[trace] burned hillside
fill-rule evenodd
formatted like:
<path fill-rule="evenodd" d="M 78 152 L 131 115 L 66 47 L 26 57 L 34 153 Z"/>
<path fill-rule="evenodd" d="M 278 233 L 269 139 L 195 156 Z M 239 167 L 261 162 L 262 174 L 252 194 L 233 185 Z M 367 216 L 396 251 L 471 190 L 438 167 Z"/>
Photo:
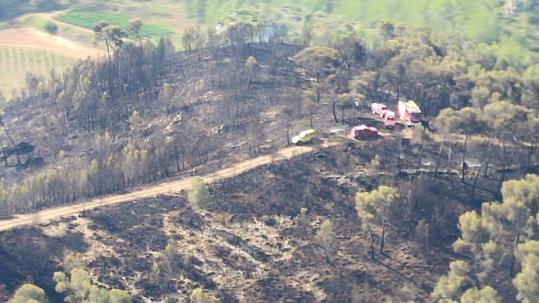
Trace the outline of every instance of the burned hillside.
<path fill-rule="evenodd" d="M 2 120 L 5 131 L 2 144 L 14 151 L 19 141 L 31 144 L 20 162 L 11 155 L 1 169 L 0 208 L 2 235 L 2 262 L 18 260 L 5 268 L 6 297 L 30 276 L 55 299 L 70 293 L 55 294 L 54 281 L 64 287 L 73 276 L 65 258 L 72 251 L 82 252 L 79 272 L 98 291 L 124 289 L 139 302 L 187 299 L 195 288 L 214 295 L 224 302 L 257 302 L 280 301 L 328 302 L 433 301 L 491 295 L 494 302 L 509 302 L 527 292 L 526 273 L 534 269 L 533 245 L 537 244 L 537 176 L 539 167 L 537 158 L 539 82 L 516 73 L 506 61 L 483 53 L 470 54 L 463 44 L 441 39 L 426 31 L 383 25 L 379 43 L 371 49 L 355 35 L 328 41 L 327 45 L 292 44 L 259 38 L 240 24 L 215 41 L 211 34 L 183 52 L 176 52 L 169 41 L 119 44 L 102 59 L 81 61 L 62 77 L 53 72 L 47 80 L 28 75 L 26 94 L 9 105 Z M 151 198 L 141 199 L 136 190 L 143 185 L 156 190 Z M 160 181 L 165 179 L 183 182 L 181 187 L 169 188 Z M 26 265 L 33 259 L 48 261 L 34 270 Z M 383 104 L 387 110 L 380 115 L 371 103 Z M 411 117 L 404 104 L 413 105 L 417 117 Z M 392 109 L 395 121 L 389 125 L 386 113 Z M 43 222 L 30 229 L 16 230 L 20 226 Z M 99 204 L 118 198 L 123 191 L 128 193 L 115 203 Z M 53 214 L 41 221 L 39 216 L 47 210 Z M 292 142 L 306 145 L 282 149 Z M 16 237 L 31 239 L 18 244 Z M 66 204 L 55 216 L 59 204 Z"/>
<path fill-rule="evenodd" d="M 4 282 L 10 292 L 27 276 L 32 276 L 47 292 L 55 293 L 47 277 L 61 268 L 62 250 L 81 251 L 90 269 L 101 285 L 129 290 L 138 302 L 160 301 L 166 298 L 180 300 L 188 297 L 191 289 L 200 286 L 212 292 L 223 302 L 259 302 L 292 300 L 306 302 L 377 302 L 390 299 L 426 301 L 437 277 L 444 269 L 450 253 L 444 246 L 447 240 L 437 239 L 440 230 L 445 230 L 451 240 L 455 237 L 455 218 L 465 207 L 450 194 L 450 184 L 445 181 L 410 180 L 404 177 L 368 175 L 362 168 L 371 156 L 351 153 L 347 146 L 326 150 L 285 162 L 272 164 L 211 186 L 214 201 L 211 207 L 201 212 L 192 210 L 183 195 L 176 197 L 160 197 L 92 211 L 45 226 L 2 234 L 2 243 L 11 243 L 3 249 L 2 256 L 12 261 L 10 268 L 19 278 Z M 409 189 L 412 196 L 406 197 L 400 218 L 388 230 L 386 252 L 370 260 L 368 236 L 360 230 L 360 223 L 354 209 L 353 192 L 370 189 L 390 182 Z M 315 238 L 321 223 L 328 218 L 332 221 L 337 238 L 338 249 L 329 259 Z M 438 202 L 430 206 L 443 209 L 446 219 L 438 220 L 421 215 L 422 208 L 433 200 Z M 430 220 L 431 232 L 414 228 L 419 220 Z M 19 254 L 38 243 L 56 243 L 56 249 L 46 246 L 34 247 L 29 254 Z M 50 260 L 39 267 L 32 267 L 32 260 Z M 377 143 L 372 149 L 382 152 L 384 147 Z M 26 242 L 16 241 L 22 235 L 29 238 Z"/>
<path fill-rule="evenodd" d="M 355 35 L 333 41 L 328 46 L 306 46 L 269 40 L 262 42 L 249 35 L 248 26 L 239 24 L 220 37 L 209 36 L 199 41 L 204 48 L 177 53 L 169 40 L 162 40 L 158 43 L 119 44 L 113 52 L 97 60 L 82 61 L 62 77 L 53 71 L 48 79 L 28 76 L 26 94 L 10 104 L 3 119 L 7 132 L 2 138 L 2 146 L 13 148 L 18 142 L 28 142 L 36 149 L 25 157 L 26 170 L 12 156 L 2 170 L 3 180 L 0 214 L 13 214 L 117 191 L 136 185 L 152 182 L 194 169 L 201 170 L 208 161 L 227 163 L 228 156 L 248 156 L 271 151 L 286 145 L 297 131 L 313 126 L 321 133 L 331 133 L 336 123 L 352 126 L 363 123 L 379 125 L 378 121 L 365 113 L 371 101 L 394 104 L 402 98 L 415 100 L 422 110 L 429 133 L 437 132 L 434 136 L 406 133 L 405 137 L 415 136 L 418 155 L 425 151 L 421 146 L 428 141 L 440 143 L 436 168 L 445 157 L 449 165 L 466 159 L 467 149 L 482 146 L 483 156 L 468 160 L 486 159 L 484 177 L 488 176 L 488 169 L 502 171 L 499 188 L 511 170 L 521 174 L 534 171 L 537 160 L 537 113 L 533 110 L 538 96 L 537 83 L 504 70 L 505 64 L 487 65 L 483 74 L 473 74 L 472 70 L 453 68 L 458 65 L 481 65 L 481 58 L 467 57 L 466 50 L 454 48 L 426 32 L 410 29 L 395 32 L 378 48 L 370 49 Z M 462 137 L 474 139 L 464 146 L 462 159 L 451 157 L 466 141 Z M 488 140 L 477 141 L 481 136 L 495 139 L 496 144 L 487 144 Z M 443 112 L 438 120 L 431 118 Z"/>
<path fill-rule="evenodd" d="M 24 197 L 25 204 L 14 205 L 7 201 L 3 202 L 3 213 L 13 213 L 57 203 L 68 202 L 78 198 L 112 192 L 126 187 L 167 177 L 211 161 L 225 162 L 225 158 L 235 155 L 260 153 L 261 149 L 272 150 L 286 145 L 287 132 L 286 125 L 290 125 L 290 132 L 301 127 L 301 123 L 294 123 L 305 114 L 301 107 L 301 89 L 306 81 L 291 58 L 297 51 L 298 47 L 281 44 L 277 45 L 255 45 L 238 51 L 228 48 L 207 50 L 190 53 L 168 53 L 157 71 L 153 70 L 157 54 L 165 51 L 159 48 L 144 50 L 152 54 L 141 59 L 146 66 L 132 58 L 138 49 L 128 50 L 118 55 L 116 69 L 124 71 L 132 66 L 137 69 L 122 76 L 123 85 L 137 90 L 109 90 L 109 84 L 93 78 L 108 79 L 98 73 L 105 73 L 111 63 L 82 62 L 63 78 L 53 78 L 48 82 L 52 87 L 39 89 L 35 94 L 11 105 L 6 111 L 4 121 L 9 135 L 17 140 L 26 140 L 36 146 L 33 156 L 44 160 L 46 166 L 19 170 L 14 157 L 8 158 L 8 166 L 1 169 L 6 186 L 25 179 L 31 183 L 39 176 L 43 179 L 54 178 L 58 172 L 73 172 L 72 181 L 56 180 L 63 184 L 53 192 L 25 193 L 31 196 L 36 194 L 49 197 Z M 104 91 L 100 97 L 88 96 L 96 91 Z M 3 136 L 3 145 L 10 146 L 8 138 Z M 252 66 L 247 65 L 248 58 L 253 58 Z M 149 80 L 146 87 L 138 83 Z M 146 76 L 147 69 L 154 73 Z M 97 87 L 86 88 L 90 84 Z"/>

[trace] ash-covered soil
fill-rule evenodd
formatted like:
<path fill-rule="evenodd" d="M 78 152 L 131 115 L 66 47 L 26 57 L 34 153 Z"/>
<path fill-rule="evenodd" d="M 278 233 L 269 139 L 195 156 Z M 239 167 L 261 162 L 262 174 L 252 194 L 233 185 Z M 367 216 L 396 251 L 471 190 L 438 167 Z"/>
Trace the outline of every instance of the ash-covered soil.
<path fill-rule="evenodd" d="M 62 300 L 55 294 L 51 278 L 54 271 L 61 270 L 60 261 L 65 250 L 81 251 L 96 282 L 106 286 L 126 289 L 135 296 L 137 302 L 160 302 L 170 298 L 177 301 L 187 298 L 193 288 L 201 286 L 215 295 L 223 302 L 339 302 L 428 301 L 428 296 L 436 280 L 446 269 L 450 254 L 447 245 L 454 239 L 452 230 L 434 244 L 423 243 L 398 224 L 388 228 L 385 255 L 377 254 L 375 261 L 369 258 L 369 238 L 361 229 L 354 207 L 354 193 L 360 190 L 369 190 L 381 184 L 407 185 L 410 181 L 389 171 L 366 178 L 369 162 L 375 154 L 364 153 L 360 147 L 347 144 L 280 163 L 266 166 L 211 186 L 214 202 L 208 210 L 192 211 L 184 195 L 149 199 L 87 212 L 76 217 L 47 225 L 6 232 L 0 235 L 0 284 L 4 285 L 4 293 L 9 294 L 19 285 L 29 279 L 46 290 L 53 300 Z M 332 220 L 338 239 L 338 251 L 327 257 L 314 239 L 320 225 L 326 219 Z M 445 182 L 432 179 L 429 186 L 440 189 L 429 192 L 432 198 L 457 206 L 442 188 Z M 383 151 L 385 142 L 363 142 L 374 150 Z M 447 221 L 455 226 L 454 217 L 447 217 Z"/>

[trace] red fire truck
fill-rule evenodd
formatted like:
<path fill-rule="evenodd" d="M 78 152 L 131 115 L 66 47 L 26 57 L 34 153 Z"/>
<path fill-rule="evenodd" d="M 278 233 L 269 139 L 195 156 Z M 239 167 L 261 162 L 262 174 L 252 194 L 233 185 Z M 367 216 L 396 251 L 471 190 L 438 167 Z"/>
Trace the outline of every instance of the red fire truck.
<path fill-rule="evenodd" d="M 398 109 L 399 119 L 408 126 L 413 126 L 419 124 L 421 121 L 422 113 L 420 109 L 417 104 L 413 101 L 398 101 Z"/>

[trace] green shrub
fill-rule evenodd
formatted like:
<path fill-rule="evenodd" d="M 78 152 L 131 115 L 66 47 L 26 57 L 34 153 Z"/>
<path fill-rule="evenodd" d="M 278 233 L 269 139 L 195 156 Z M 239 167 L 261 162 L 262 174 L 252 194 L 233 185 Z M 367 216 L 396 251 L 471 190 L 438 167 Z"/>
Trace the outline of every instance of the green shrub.
<path fill-rule="evenodd" d="M 211 203 L 212 199 L 206 184 L 202 178 L 197 177 L 192 180 L 191 184 L 191 188 L 188 192 L 188 199 L 190 204 L 192 208 L 197 209 L 203 209 L 208 207 Z"/>
<path fill-rule="evenodd" d="M 12 299 L 7 302 L 10 303 L 26 303 L 30 302 L 35 303 L 44 303 L 48 302 L 44 290 L 34 285 L 30 284 L 25 284 L 18 288 L 14 295 Z"/>
<path fill-rule="evenodd" d="M 55 24 L 51 22 L 47 22 L 43 27 L 45 31 L 46 31 L 51 34 L 56 35 L 58 32 L 58 26 Z"/>

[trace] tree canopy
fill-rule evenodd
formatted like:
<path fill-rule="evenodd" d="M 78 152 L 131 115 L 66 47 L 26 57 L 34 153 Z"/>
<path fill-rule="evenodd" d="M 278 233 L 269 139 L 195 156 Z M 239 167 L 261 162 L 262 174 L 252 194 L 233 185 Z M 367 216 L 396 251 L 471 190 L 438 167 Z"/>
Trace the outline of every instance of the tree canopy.
<path fill-rule="evenodd" d="M 12 299 L 9 300 L 8 303 L 47 303 L 48 301 L 44 290 L 34 285 L 30 284 L 24 284 L 18 288 L 15 293 Z"/>
<path fill-rule="evenodd" d="M 505 181 L 502 186 L 502 202 L 483 203 L 481 213 L 473 211 L 466 212 L 459 217 L 460 238 L 453 244 L 453 249 L 457 252 L 465 253 L 469 257 L 469 261 L 459 260 L 452 262 L 448 274 L 440 278 L 432 294 L 435 299 L 461 300 L 461 302 L 501 302 L 495 289 L 506 289 L 504 282 L 512 280 L 517 292 L 516 299 L 521 302 L 537 302 L 539 298 L 539 284 L 537 277 L 539 258 L 539 245 L 535 238 L 539 212 L 539 175 L 529 175 L 522 179 Z M 514 268 L 520 268 L 520 272 L 514 276 Z M 478 286 L 483 289 L 473 288 Z"/>
<path fill-rule="evenodd" d="M 374 257 L 374 238 L 373 225 L 381 227 L 380 244 L 380 253 L 383 253 L 384 246 L 385 230 L 386 223 L 392 218 L 394 207 L 393 208 L 398 196 L 398 191 L 394 188 L 386 186 L 381 186 L 370 192 L 360 192 L 356 193 L 355 202 L 355 206 L 358 216 L 362 223 L 363 228 L 370 234 L 371 242 L 371 257 Z"/>

